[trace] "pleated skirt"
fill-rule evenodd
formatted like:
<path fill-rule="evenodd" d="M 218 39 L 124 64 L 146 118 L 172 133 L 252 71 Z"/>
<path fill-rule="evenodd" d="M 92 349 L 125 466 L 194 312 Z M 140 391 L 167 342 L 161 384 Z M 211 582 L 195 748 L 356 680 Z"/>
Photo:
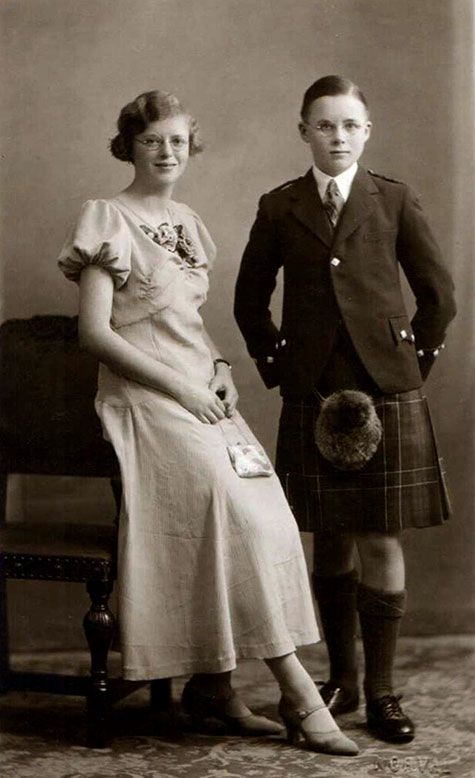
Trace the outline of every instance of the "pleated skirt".
<path fill-rule="evenodd" d="M 276 469 L 301 531 L 333 532 L 338 533 L 370 531 L 392 533 L 411 527 L 424 527 L 441 524 L 450 516 L 450 504 L 442 460 L 439 456 L 428 404 L 420 389 L 397 394 L 376 396 L 373 401 L 383 429 L 382 439 L 374 456 L 362 469 L 355 471 L 344 471 L 337 469 L 322 457 L 315 444 L 314 431 L 322 400 L 316 396 L 297 402 L 284 402 L 279 427 Z"/>

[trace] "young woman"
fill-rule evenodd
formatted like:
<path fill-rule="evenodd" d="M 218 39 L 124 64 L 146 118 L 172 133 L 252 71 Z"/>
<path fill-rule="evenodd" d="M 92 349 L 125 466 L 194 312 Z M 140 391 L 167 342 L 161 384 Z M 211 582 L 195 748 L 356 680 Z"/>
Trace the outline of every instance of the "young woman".
<path fill-rule="evenodd" d="M 236 733 L 263 734 L 281 730 L 274 722 L 253 715 L 230 686 L 230 674 L 239 658 L 263 658 L 283 690 L 280 710 L 292 742 L 303 735 L 312 750 L 351 755 L 358 752 L 356 745 L 341 733 L 295 653 L 295 645 L 315 642 L 318 638 L 304 558 L 297 527 L 275 474 L 243 479 L 232 465 L 228 446 L 259 445 L 236 409 L 237 397 L 230 370 L 207 335 L 199 312 L 208 290 L 208 272 L 215 256 L 214 244 L 199 217 L 190 208 L 171 199 L 175 185 L 185 171 L 189 157 L 201 150 L 197 125 L 173 95 L 157 91 L 142 94 L 122 109 L 110 151 L 119 159 L 134 164 L 132 184 L 114 198 L 86 202 L 72 236 L 63 249 L 58 263 L 67 277 L 80 283 L 79 331 L 82 345 L 99 358 L 101 364 L 96 407 L 106 436 L 113 444 L 121 467 L 123 494 L 119 539 L 119 603 L 124 678 L 146 679 L 193 674 L 184 691 L 183 704 L 192 717 L 217 717 Z"/>

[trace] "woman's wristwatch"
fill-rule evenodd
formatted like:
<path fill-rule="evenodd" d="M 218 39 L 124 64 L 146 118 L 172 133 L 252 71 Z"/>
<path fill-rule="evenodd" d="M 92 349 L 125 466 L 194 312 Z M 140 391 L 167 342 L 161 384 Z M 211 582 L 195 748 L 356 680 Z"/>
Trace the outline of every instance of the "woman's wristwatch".
<path fill-rule="evenodd" d="M 228 366 L 228 367 L 231 371 L 232 367 L 231 363 L 227 360 L 223 358 L 220 357 L 215 359 L 214 358 L 213 362 L 215 369 L 219 363 L 223 363 Z"/>

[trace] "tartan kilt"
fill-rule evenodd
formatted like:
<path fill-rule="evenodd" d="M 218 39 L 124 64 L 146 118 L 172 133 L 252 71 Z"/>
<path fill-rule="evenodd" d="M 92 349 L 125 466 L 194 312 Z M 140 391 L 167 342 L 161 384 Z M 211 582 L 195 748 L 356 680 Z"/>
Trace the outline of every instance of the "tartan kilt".
<path fill-rule="evenodd" d="M 321 403 L 317 396 L 300 401 L 284 402 L 279 425 L 276 467 L 287 497 L 301 531 L 335 532 L 339 533 L 371 531 L 393 533 L 409 527 L 424 527 L 442 524 L 450 516 L 450 503 L 446 486 L 442 460 L 438 456 L 437 447 L 427 401 L 419 389 L 407 392 L 374 396 L 374 404 L 383 428 L 382 438 L 375 454 L 360 470 L 344 471 L 335 468 L 321 456 L 314 441 L 314 430 Z"/>

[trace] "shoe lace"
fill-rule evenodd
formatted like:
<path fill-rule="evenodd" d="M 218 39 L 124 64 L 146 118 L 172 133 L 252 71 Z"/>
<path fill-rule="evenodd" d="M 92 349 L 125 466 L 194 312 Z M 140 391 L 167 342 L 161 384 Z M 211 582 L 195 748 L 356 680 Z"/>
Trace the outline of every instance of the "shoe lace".
<path fill-rule="evenodd" d="M 404 715 L 399 703 L 402 697 L 402 694 L 398 695 L 388 695 L 383 697 L 378 701 L 378 705 L 381 711 L 385 716 L 393 718 L 404 718 Z"/>

